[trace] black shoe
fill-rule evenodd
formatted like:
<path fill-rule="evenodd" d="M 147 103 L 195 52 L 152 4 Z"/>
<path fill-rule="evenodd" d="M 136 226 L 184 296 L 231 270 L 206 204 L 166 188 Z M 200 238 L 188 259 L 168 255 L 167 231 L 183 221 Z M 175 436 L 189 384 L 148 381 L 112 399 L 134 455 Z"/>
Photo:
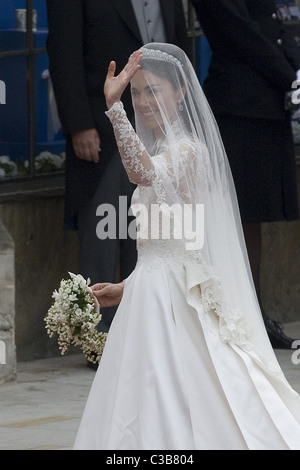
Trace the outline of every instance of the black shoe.
<path fill-rule="evenodd" d="M 295 340 L 286 336 L 283 331 L 283 327 L 277 322 L 266 317 L 264 317 L 264 321 L 265 325 L 271 344 L 274 349 L 292 349 L 292 345 Z"/>
<path fill-rule="evenodd" d="M 88 360 L 87 361 L 87 367 L 92 369 L 96 371 L 98 368 L 99 363 L 98 365 L 98 363 L 94 363 Z"/>

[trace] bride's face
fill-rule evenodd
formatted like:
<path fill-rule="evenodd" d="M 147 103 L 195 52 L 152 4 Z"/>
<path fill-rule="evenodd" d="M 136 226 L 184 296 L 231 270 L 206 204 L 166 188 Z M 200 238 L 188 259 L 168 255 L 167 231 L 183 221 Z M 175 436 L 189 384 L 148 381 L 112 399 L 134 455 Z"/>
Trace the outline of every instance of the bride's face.
<path fill-rule="evenodd" d="M 175 90 L 170 82 L 148 71 L 142 70 L 139 69 L 131 81 L 131 91 L 133 106 L 136 112 L 142 120 L 145 127 L 152 129 L 158 133 L 162 126 L 163 122 L 160 109 L 163 109 L 170 121 L 173 122 L 176 116 L 178 103 L 182 97 L 182 92 L 179 90 Z"/>

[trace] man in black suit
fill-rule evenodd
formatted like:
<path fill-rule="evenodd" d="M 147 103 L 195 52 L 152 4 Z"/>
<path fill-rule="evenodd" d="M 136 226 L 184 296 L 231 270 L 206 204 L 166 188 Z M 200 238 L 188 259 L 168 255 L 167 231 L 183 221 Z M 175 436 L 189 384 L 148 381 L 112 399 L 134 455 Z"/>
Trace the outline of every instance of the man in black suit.
<path fill-rule="evenodd" d="M 207 77 L 204 84 L 204 90 L 217 120 L 234 177 L 251 268 L 258 297 L 260 302 L 260 287 L 259 276 L 261 253 L 261 223 L 266 222 L 297 219 L 299 215 L 298 208 L 295 158 L 292 132 L 289 112 L 285 108 L 285 100 L 296 78 L 296 73 L 300 68 L 300 50 L 287 30 L 277 17 L 275 0 L 192 0 L 195 11 L 212 50 L 212 58 Z M 265 323 L 273 348 L 290 348 L 293 340 L 285 336 L 280 325 L 264 315 Z"/>
<path fill-rule="evenodd" d="M 89 277 L 92 282 L 115 282 L 118 267 L 120 279 L 127 278 L 136 265 L 136 253 L 135 240 L 127 235 L 127 223 L 131 222 L 127 214 L 134 186 L 129 182 L 118 153 L 111 125 L 105 114 L 106 108 L 103 87 L 110 61 L 115 59 L 117 66 L 117 73 L 122 70 L 132 52 L 148 42 L 168 42 L 176 44 L 188 53 L 189 46 L 182 0 L 156 0 L 151 2 L 135 0 L 47 0 L 48 24 L 49 32 L 47 42 L 50 75 L 52 80 L 59 114 L 66 140 L 66 175 L 65 228 L 78 229 L 80 245 L 80 272 L 85 277 Z M 105 210 L 114 207 L 117 215 L 112 222 L 117 222 L 116 234 L 109 233 L 107 239 L 98 239 L 106 235 L 99 221 L 107 216 Z M 103 309 L 99 329 L 107 332 L 116 309 Z M 133 115 L 130 96 L 128 90 L 123 96 L 125 107 L 131 119 Z M 119 213 L 119 196 L 123 196 Z M 107 226 L 107 230 L 114 229 Z"/>

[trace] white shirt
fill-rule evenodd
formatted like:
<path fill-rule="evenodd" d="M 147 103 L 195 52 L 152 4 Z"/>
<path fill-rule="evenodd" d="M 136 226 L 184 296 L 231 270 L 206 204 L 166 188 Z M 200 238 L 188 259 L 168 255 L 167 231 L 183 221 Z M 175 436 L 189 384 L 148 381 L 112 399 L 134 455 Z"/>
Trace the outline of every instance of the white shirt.
<path fill-rule="evenodd" d="M 166 36 L 164 24 L 162 16 L 160 4 L 159 0 L 131 0 L 139 27 L 142 38 L 144 44 L 151 42 L 166 42 Z"/>

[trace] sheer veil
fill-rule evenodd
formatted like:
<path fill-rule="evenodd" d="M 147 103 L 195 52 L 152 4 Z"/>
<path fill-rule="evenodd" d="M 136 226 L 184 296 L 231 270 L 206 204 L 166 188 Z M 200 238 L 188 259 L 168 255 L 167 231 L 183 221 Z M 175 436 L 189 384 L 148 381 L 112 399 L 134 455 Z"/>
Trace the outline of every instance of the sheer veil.
<path fill-rule="evenodd" d="M 203 92 L 191 62 L 182 50 L 171 44 L 151 43 L 142 47 L 143 54 L 141 69 L 149 83 L 149 92 L 155 95 L 152 81 L 148 78 L 153 74 L 172 83 L 173 88 L 180 91 L 178 102 L 164 104 L 158 99 L 152 108 L 153 116 L 157 116 L 158 108 L 160 118 L 157 117 L 162 135 L 160 139 L 155 138 L 153 131 L 144 125 L 139 113 L 135 112 L 135 124 L 136 132 L 150 154 L 155 173 L 155 184 L 151 185 L 155 192 L 157 202 L 165 208 L 176 207 L 186 208 L 185 217 L 194 220 L 184 221 L 195 227 L 195 217 L 204 214 L 201 225 L 197 225 L 199 243 L 192 244 L 189 231 L 179 230 L 175 212 L 171 210 L 174 224 L 173 236 L 177 245 L 182 245 L 182 252 L 186 255 L 187 298 L 190 305 L 195 305 L 201 298 L 206 308 L 207 316 L 214 315 L 218 320 L 220 336 L 222 340 L 251 354 L 259 365 L 270 373 L 280 375 L 281 371 L 266 332 L 256 295 L 246 250 L 235 189 L 229 164 L 215 119 Z M 141 192 L 142 199 L 144 193 L 146 198 L 150 187 L 144 186 Z M 196 207 L 202 207 L 205 211 L 197 213 Z"/>

